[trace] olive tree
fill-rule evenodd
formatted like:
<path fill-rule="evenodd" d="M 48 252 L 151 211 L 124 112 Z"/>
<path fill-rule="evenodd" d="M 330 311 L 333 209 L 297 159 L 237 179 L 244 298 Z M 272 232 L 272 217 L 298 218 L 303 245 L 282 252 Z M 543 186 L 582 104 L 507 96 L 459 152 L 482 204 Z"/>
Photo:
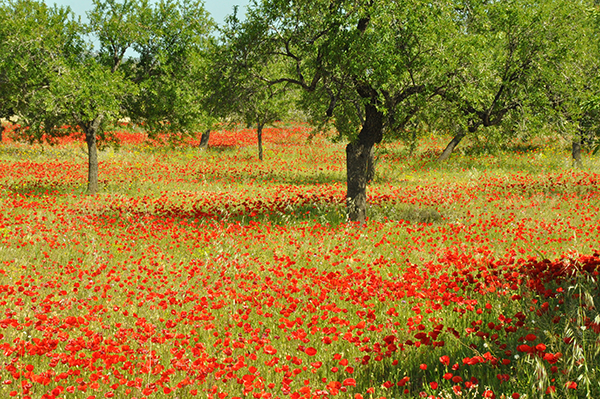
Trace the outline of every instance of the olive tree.
<path fill-rule="evenodd" d="M 574 46 L 582 32 L 582 27 L 577 22 L 586 9 L 581 1 L 552 0 L 541 2 L 533 2 L 526 0 L 509 0 L 500 2 L 480 0 L 461 0 L 456 2 L 462 27 L 460 31 L 463 45 L 461 54 L 462 66 L 454 76 L 455 84 L 440 94 L 455 110 L 452 122 L 456 127 L 456 133 L 437 160 L 442 161 L 447 159 L 455 148 L 468 133 L 475 133 L 480 129 L 499 125 L 512 113 L 534 112 L 547 115 L 549 110 L 545 95 L 547 84 L 564 77 L 564 68 L 561 72 L 556 66 L 560 64 L 564 66 L 564 60 L 572 58 Z M 447 118 L 444 122 L 449 123 L 451 118 Z M 574 68 L 569 73 L 576 72 Z"/>
<path fill-rule="evenodd" d="M 205 98 L 205 107 L 214 115 L 218 115 L 221 119 L 236 123 L 243 123 L 249 126 L 255 126 L 257 130 L 258 157 L 262 162 L 263 156 L 262 132 L 265 125 L 273 123 L 285 117 L 292 105 L 296 88 L 289 84 L 273 84 L 272 80 L 278 78 L 284 71 L 285 66 L 275 58 L 265 57 L 250 63 L 244 62 L 245 47 L 232 46 L 231 43 L 239 33 L 241 26 L 236 7 L 233 14 L 227 17 L 225 26 L 220 28 L 221 38 L 217 46 L 213 47 L 209 57 L 210 62 L 206 81 L 205 90 L 208 94 Z"/>
<path fill-rule="evenodd" d="M 85 52 L 86 48 L 82 39 L 83 29 L 68 8 L 55 6 L 50 8 L 40 1 L 22 0 L 0 1 L 0 15 L 3 21 L 0 25 L 0 116 L 4 118 L 15 116 L 20 117 L 20 123 L 31 125 L 30 134 L 37 138 L 41 137 L 41 127 L 48 126 L 49 133 L 59 133 L 51 130 L 54 122 L 52 112 L 44 113 L 34 120 L 28 119 L 35 112 L 28 112 L 35 109 L 56 110 L 56 106 L 45 94 L 58 77 L 65 73 L 69 65 L 77 55 Z"/>
<path fill-rule="evenodd" d="M 152 7 L 145 7 L 139 18 L 144 30 L 143 39 L 133 43 L 132 48 L 140 56 L 127 65 L 127 74 L 130 80 L 136 84 L 139 91 L 136 95 L 129 98 L 125 106 L 130 117 L 133 121 L 144 123 L 150 136 L 166 133 L 171 138 L 179 139 L 196 134 L 199 129 L 210 127 L 217 119 L 207 111 L 204 100 L 207 95 L 205 88 L 210 67 L 208 55 L 216 45 L 212 33 L 216 26 L 200 0 L 161 0 Z"/>
<path fill-rule="evenodd" d="M 451 1 L 375 0 L 302 0 L 296 1 L 265 0 L 249 5 L 245 21 L 227 44 L 237 53 L 237 62 L 254 71 L 261 71 L 254 67 L 268 59 L 274 64 L 283 65 L 276 75 L 271 74 L 258 76 L 270 85 L 294 85 L 302 90 L 300 105 L 314 121 L 322 126 L 332 124 L 348 143 L 346 147 L 348 218 L 353 221 L 365 222 L 367 201 L 366 189 L 374 146 L 381 142 L 385 134 L 403 127 L 424 104 L 427 99 L 444 88 L 456 66 L 456 60 L 451 57 L 455 44 L 456 11 Z"/>
<path fill-rule="evenodd" d="M 574 167 L 582 167 L 582 145 L 586 142 L 590 145 L 596 145 L 596 137 L 600 127 L 600 117 L 597 99 L 600 92 L 600 81 L 598 77 L 600 70 L 600 31 L 596 20 L 598 7 L 593 1 L 576 1 L 570 6 L 572 13 L 569 26 L 566 27 L 562 45 L 566 50 L 562 52 L 560 57 L 550 57 L 547 61 L 549 73 L 543 75 L 540 79 L 540 83 L 543 87 L 546 101 L 545 105 L 549 112 L 545 113 L 549 124 L 572 141 L 571 146 L 571 155 Z"/>
<path fill-rule="evenodd" d="M 9 0 L 1 3 L 1 12 L 5 23 L 1 25 L 2 39 L 0 54 L 2 65 L 1 79 L 10 90 L 1 95 L 3 108 L 9 107 L 20 119 L 22 134 L 32 141 L 50 140 L 54 137 L 71 132 L 60 127 L 66 125 L 79 128 L 84 132 L 88 151 L 88 194 L 98 193 L 98 140 L 104 138 L 106 126 L 124 117 L 133 117 L 153 122 L 160 119 L 162 126 L 191 126 L 200 118 L 193 105 L 197 103 L 194 90 L 190 89 L 188 75 L 194 73 L 197 53 L 189 50 L 193 43 L 209 33 L 212 25 L 200 2 L 163 0 L 151 5 L 145 0 L 94 0 L 92 9 L 88 14 L 90 24 L 83 24 L 65 7 L 47 7 L 44 3 L 34 0 Z M 96 49 L 85 38 L 90 36 L 97 38 L 100 46 Z M 189 40 L 188 26 L 196 27 L 193 40 Z M 136 50 L 141 56 L 137 59 L 127 55 L 129 50 Z"/>
<path fill-rule="evenodd" d="M 63 125 L 78 126 L 84 132 L 88 150 L 88 193 L 95 194 L 98 190 L 98 172 L 97 141 L 106 122 L 121 116 L 120 104 L 125 95 L 134 92 L 135 87 L 128 82 L 118 68 L 129 42 L 115 43 L 116 54 L 109 59 L 95 53 L 84 38 L 89 28 L 75 18 L 67 7 L 47 7 L 44 3 L 32 0 L 10 0 L 2 5 L 3 20 L 8 22 L 10 26 L 4 25 L 6 35 L 2 43 L 2 61 L 10 66 L 9 73 L 5 78 L 11 88 L 10 101 L 14 112 L 19 117 L 20 133 L 32 141 L 50 140 L 54 137 L 71 133 Z M 92 27 L 96 29 L 103 24 L 122 25 L 114 30 L 127 30 L 117 16 L 134 14 L 132 4 L 127 2 L 117 7 L 113 2 L 113 9 L 92 22 Z M 130 27 L 137 25 L 131 21 Z"/>

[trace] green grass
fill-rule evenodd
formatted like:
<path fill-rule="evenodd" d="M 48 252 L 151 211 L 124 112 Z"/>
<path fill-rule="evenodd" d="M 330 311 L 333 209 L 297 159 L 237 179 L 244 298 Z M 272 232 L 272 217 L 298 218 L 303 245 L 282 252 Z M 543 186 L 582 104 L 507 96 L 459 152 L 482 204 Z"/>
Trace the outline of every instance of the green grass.
<path fill-rule="evenodd" d="M 553 397 L 545 391 L 553 385 L 559 398 L 592 397 L 600 392 L 596 367 L 599 347 L 595 323 L 598 313 L 590 301 L 598 297 L 596 258 L 585 258 L 599 249 L 598 157 L 586 156 L 584 170 L 571 170 L 568 149 L 542 142 L 483 151 L 467 141 L 444 165 L 433 162 L 447 138 L 425 138 L 411 158 L 403 145 L 389 142 L 378 149 L 377 177 L 369 187 L 369 221 L 364 227 L 346 222 L 344 206 L 345 180 L 344 147 L 316 137 L 312 142 L 266 141 L 264 162 L 257 161 L 255 147 L 227 148 L 155 147 L 143 143 L 103 149 L 100 154 L 101 193 L 94 197 L 85 196 L 86 150 L 80 143 L 43 148 L 6 142 L 0 146 L 0 309 L 6 315 L 0 341 L 7 360 L 0 372 L 0 396 L 33 397 L 77 397 L 183 397 L 227 394 L 228 399 L 264 392 L 274 397 L 297 393 L 338 390 L 337 397 L 418 397 L 422 392 L 444 398 L 457 397 L 452 386 L 461 386 L 462 397 L 481 397 L 490 388 L 498 398 L 520 393 L 522 398 Z M 518 351 L 528 333 L 547 346 L 545 353 L 562 353 L 556 364 Z M 443 346 L 411 345 L 419 331 L 435 334 Z M 511 361 L 499 367 L 488 361 L 470 366 L 463 359 L 486 355 Z M 392 336 L 398 348 L 376 360 L 376 344 L 386 348 L 384 338 Z M 497 339 L 491 339 L 488 323 L 503 324 Z M 464 381 L 453 383 L 443 378 L 448 371 Z M 543 259 L 548 259 L 548 271 L 535 269 Z M 79 339 L 92 344 L 72 352 Z M 245 387 L 239 380 L 245 375 L 255 379 Z M 571 276 L 562 271 L 591 266 Z M 231 369 L 241 355 L 245 362 L 238 370 Z M 480 383 L 470 388 L 464 384 L 474 376 Z M 278 350 L 275 355 L 264 352 L 267 344 Z M 357 385 L 337 386 L 352 377 Z M 577 390 L 564 387 L 568 382 L 578 382 Z M 69 316 L 83 319 L 74 324 L 66 323 Z M 451 358 L 448 367 L 439 360 L 442 355 Z M 299 347 L 317 349 L 313 357 Z M 275 356 L 280 358 L 276 365 L 267 365 Z"/>

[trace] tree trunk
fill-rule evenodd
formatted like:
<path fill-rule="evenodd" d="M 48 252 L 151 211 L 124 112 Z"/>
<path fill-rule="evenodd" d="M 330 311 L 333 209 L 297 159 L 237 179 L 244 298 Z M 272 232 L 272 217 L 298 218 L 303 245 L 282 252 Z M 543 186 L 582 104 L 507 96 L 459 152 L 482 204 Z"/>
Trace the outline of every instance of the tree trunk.
<path fill-rule="evenodd" d="M 88 151 L 88 189 L 87 191 L 88 195 L 97 195 L 99 187 L 98 170 L 97 133 L 104 115 L 100 115 L 90 123 L 85 124 L 81 123 L 85 134 Z"/>
<path fill-rule="evenodd" d="M 409 157 L 413 158 L 412 157 L 416 148 L 417 139 L 416 136 L 416 130 L 417 129 L 413 128 L 411 134 L 411 139 L 409 151 Z"/>
<path fill-rule="evenodd" d="M 96 195 L 98 192 L 98 163 L 97 144 L 97 140 L 95 132 L 90 132 L 86 131 L 86 139 L 88 151 L 88 189 L 87 191 L 89 195 Z"/>
<path fill-rule="evenodd" d="M 370 172 L 374 173 L 374 165 L 372 161 L 374 145 L 381 142 L 383 135 L 383 113 L 373 104 L 367 104 L 365 107 L 365 121 L 356 141 L 349 143 L 346 148 L 347 162 L 347 201 L 346 199 L 347 211 L 349 220 L 362 223 L 366 222 L 366 215 L 367 201 L 366 188 Z M 371 163 L 371 172 L 369 170 L 369 163 Z"/>
<path fill-rule="evenodd" d="M 450 156 L 455 148 L 465 136 L 465 132 L 462 127 L 460 130 L 453 138 L 448 144 L 442 153 L 437 159 L 437 162 L 442 162 L 447 160 Z"/>
<path fill-rule="evenodd" d="M 199 146 L 201 149 L 204 148 L 208 147 L 208 143 L 210 138 L 210 129 L 208 129 L 202 134 Z"/>
<path fill-rule="evenodd" d="M 375 177 L 375 167 L 376 161 L 374 157 L 374 147 L 371 147 L 371 149 L 368 154 L 367 165 L 367 173 L 366 180 L 367 178 L 367 183 L 371 183 Z"/>
<path fill-rule="evenodd" d="M 574 137 L 572 144 L 572 150 L 573 166 L 576 168 L 582 168 L 583 164 L 582 165 L 581 152 L 581 136 L 582 135 L 578 134 Z"/>
<path fill-rule="evenodd" d="M 257 127 L 258 155 L 260 161 L 263 161 L 263 152 L 262 135 L 262 131 L 264 124 L 265 123 L 262 123 L 258 122 Z"/>
<path fill-rule="evenodd" d="M 349 143 L 346 148 L 347 164 L 347 207 L 348 217 L 350 221 L 356 221 L 362 223 L 366 222 L 366 213 L 367 201 L 366 192 L 368 169 L 369 157 L 372 147 L 355 142 L 356 143 Z"/>

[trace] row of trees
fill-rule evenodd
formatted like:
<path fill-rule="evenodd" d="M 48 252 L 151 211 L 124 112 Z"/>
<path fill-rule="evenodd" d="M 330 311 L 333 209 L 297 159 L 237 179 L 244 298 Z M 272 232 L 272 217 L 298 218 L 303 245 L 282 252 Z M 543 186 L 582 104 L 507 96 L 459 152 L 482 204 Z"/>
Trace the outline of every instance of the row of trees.
<path fill-rule="evenodd" d="M 193 82 L 204 77 L 202 73 L 214 26 L 199 0 L 163 1 L 151 6 L 146 0 L 136 1 L 94 0 L 94 8 L 88 13 L 89 23 L 83 24 L 67 7 L 47 7 L 43 2 L 34 0 L 14 0 L 0 3 L 0 11 L 3 22 L 0 26 L 0 83 L 2 87 L 0 98 L 0 112 L 3 116 L 18 115 L 22 133 L 32 140 L 41 140 L 72 133 L 65 126 L 78 126 L 85 134 L 89 157 L 88 192 L 95 195 L 98 190 L 98 170 L 97 143 L 99 138 L 104 138 L 106 125 L 129 115 L 136 121 L 144 121 L 153 135 L 168 130 L 173 133 L 190 131 L 205 122 L 206 111 L 197 99 L 202 97 L 200 87 Z M 136 51 L 137 58 L 127 57 L 128 51 Z M 92 45 L 93 38 L 98 44 L 96 49 Z"/>
<path fill-rule="evenodd" d="M 96 0 L 85 25 L 64 8 L 50 8 L 35 0 L 10 0 L 0 2 L 4 22 L 0 27 L 0 113 L 19 115 L 28 137 L 36 139 L 64 134 L 63 125 L 79 126 L 85 133 L 89 154 L 89 193 L 98 191 L 96 143 L 107 123 L 125 117 L 147 124 L 149 134 L 167 133 L 176 136 L 211 128 L 216 121 L 233 117 L 257 127 L 260 146 L 262 126 L 279 118 L 290 108 L 300 109 L 321 129 L 334 127 L 346 144 L 349 220 L 364 221 L 366 216 L 366 186 L 373 174 L 373 148 L 385 138 L 402 138 L 412 125 L 423 123 L 455 133 L 439 160 L 446 159 L 466 134 L 511 134 L 550 126 L 573 138 L 573 157 L 580 163 L 581 139 L 592 137 L 598 125 L 599 94 L 598 69 L 600 65 L 598 5 L 592 0 L 264 0 L 251 3 L 243 21 L 234 13 L 218 31 L 199 0 L 162 0 L 152 5 L 145 0 Z"/>

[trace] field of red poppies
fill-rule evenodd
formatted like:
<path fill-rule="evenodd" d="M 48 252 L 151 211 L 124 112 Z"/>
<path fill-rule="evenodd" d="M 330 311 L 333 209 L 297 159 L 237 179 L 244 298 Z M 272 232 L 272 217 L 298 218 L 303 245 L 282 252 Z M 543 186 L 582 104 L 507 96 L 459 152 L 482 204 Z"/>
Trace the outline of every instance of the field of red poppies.
<path fill-rule="evenodd" d="M 433 162 L 447 137 L 426 137 L 411 157 L 403 143 L 387 143 L 378 150 L 377 177 L 369 189 L 369 222 L 363 226 L 346 222 L 344 212 L 345 175 L 344 148 L 300 126 L 266 129 L 264 162 L 257 161 L 253 130 L 213 131 L 209 149 L 199 149 L 196 141 L 174 147 L 148 141 L 143 133 L 113 132 L 122 141 L 119 148 L 106 147 L 100 154 L 101 195 L 86 196 L 86 147 L 76 138 L 65 139 L 53 146 L 29 145 L 6 138 L 0 146 L 0 312 L 0 397 L 33 398 L 389 398 L 600 398 L 600 316 L 595 304 L 599 300 L 600 228 L 599 160 L 587 155 L 585 169 L 574 171 L 559 141 L 518 147 L 490 155 L 467 146 L 443 166 Z"/>

